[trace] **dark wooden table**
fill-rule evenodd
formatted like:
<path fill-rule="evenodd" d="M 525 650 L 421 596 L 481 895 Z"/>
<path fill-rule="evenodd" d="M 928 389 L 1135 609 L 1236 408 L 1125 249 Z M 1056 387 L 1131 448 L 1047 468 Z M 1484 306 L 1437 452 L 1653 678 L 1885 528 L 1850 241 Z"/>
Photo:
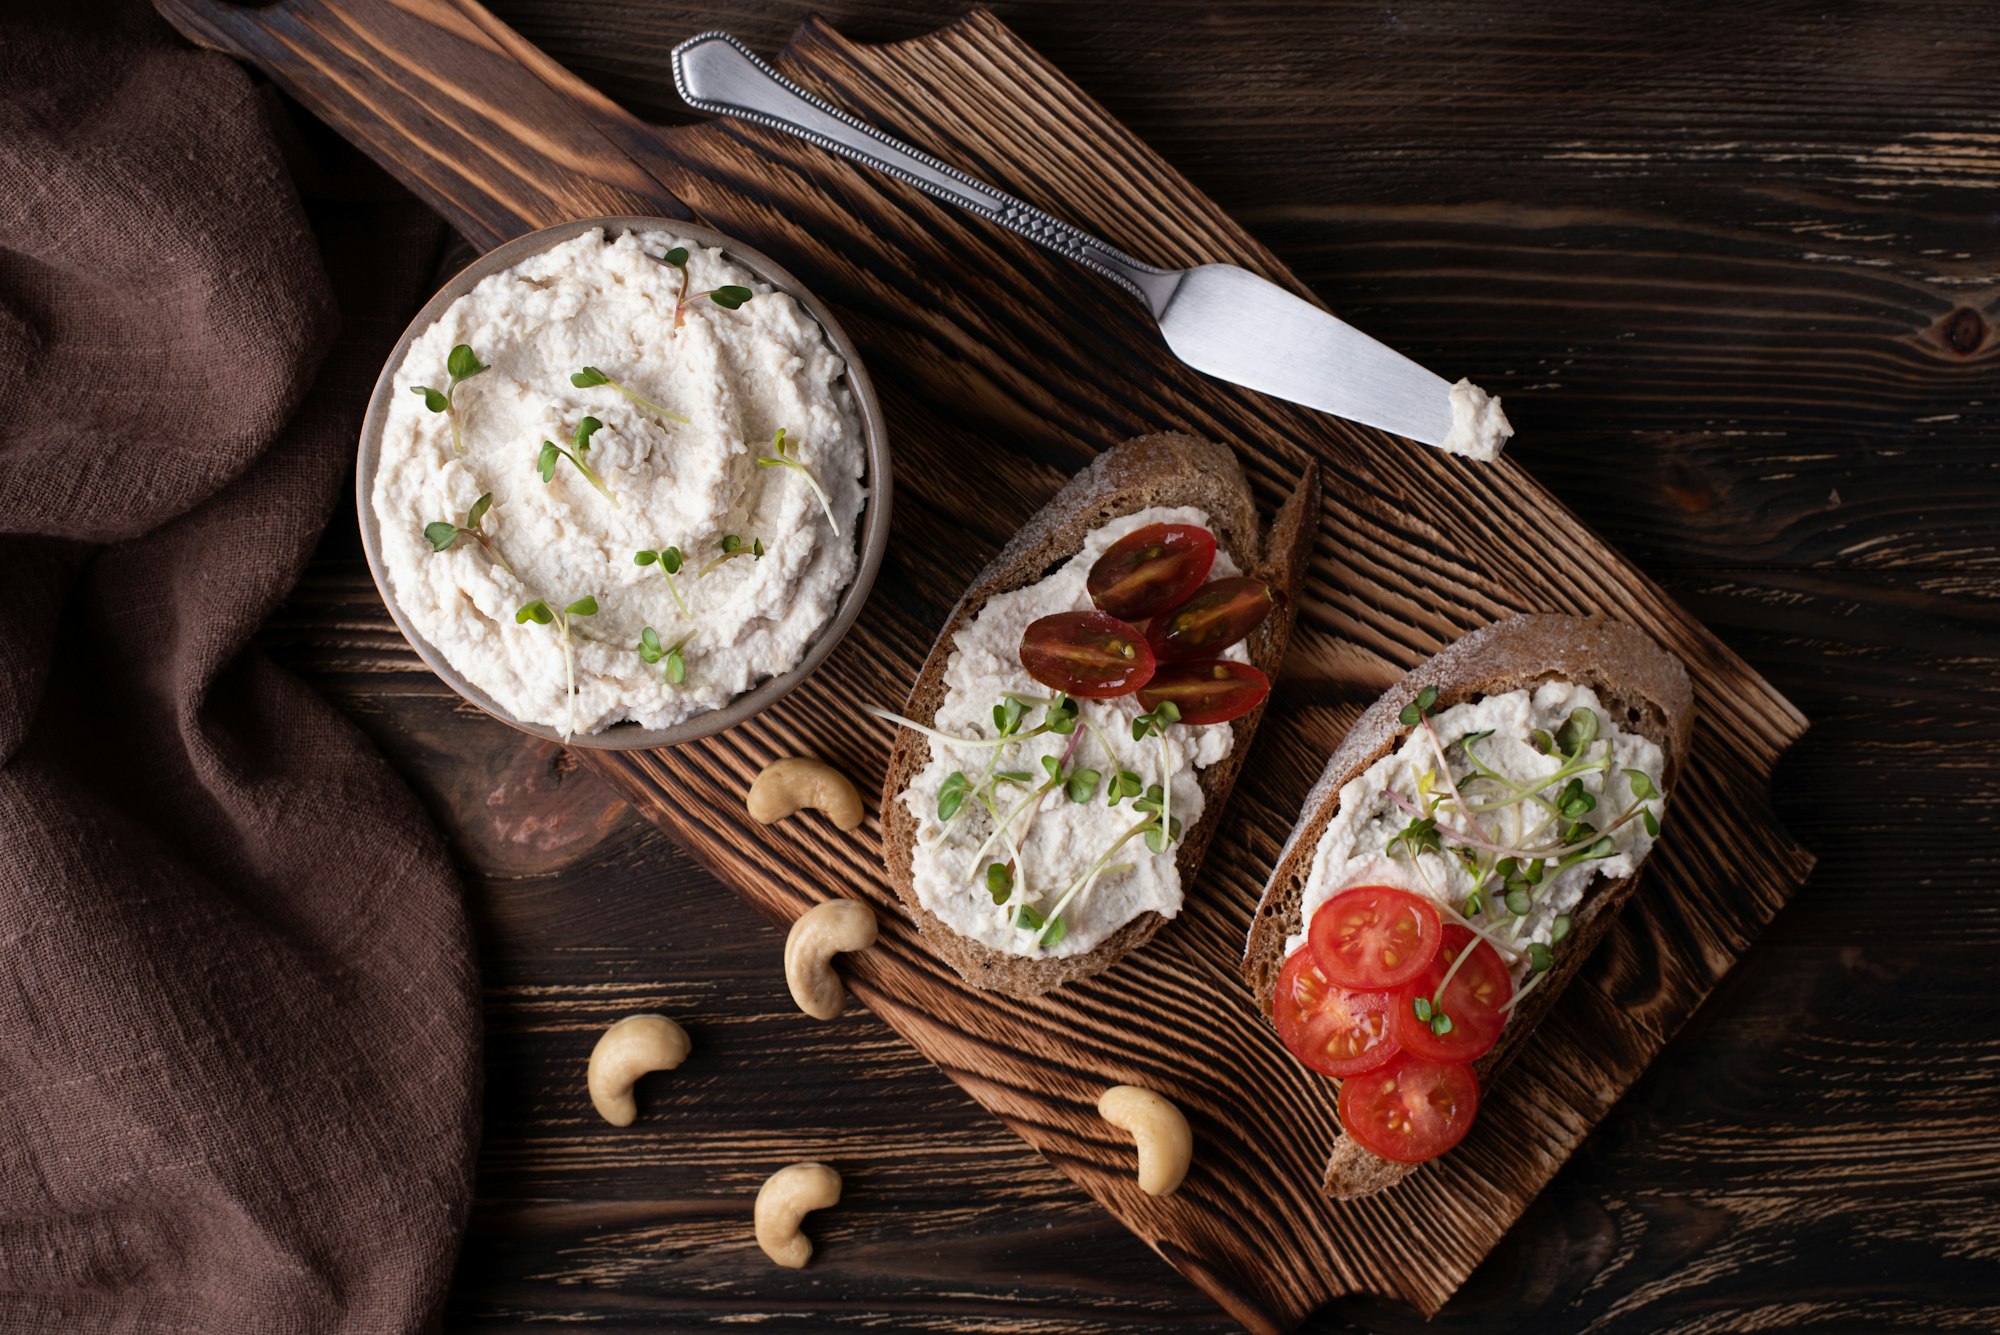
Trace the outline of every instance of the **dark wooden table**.
<path fill-rule="evenodd" d="M 1612 2 L 1239 5 L 1111 0 L 993 6 L 1021 33 L 1266 241 L 1342 315 L 1420 360 L 1505 394 L 1524 462 L 1797 702 L 1816 725 L 1778 774 L 1777 808 L 1821 862 L 1813 879 L 1434 1325 L 1435 1330 L 1995 1329 L 2000 1323 L 2000 1009 L 1992 999 L 2000 930 L 2000 199 L 2000 6 Z M 488 1086 L 478 1199 L 447 1318 L 452 1329 L 876 1328 L 1037 1332 L 1227 1327 L 1218 1311 L 865 1012 L 826 1026 L 799 1024 L 782 987 L 779 935 L 561 753 L 476 714 L 420 667 L 372 591 L 347 512 L 264 642 L 345 705 L 421 791 L 462 857 L 487 980 Z M 523 34 L 646 117 L 678 121 L 666 54 L 684 36 L 722 26 L 771 51 L 813 6 L 492 0 Z M 814 1224 L 821 1249 L 808 1283 L 776 1301 L 747 1213 L 773 1143 L 841 1163 L 849 1198 Z M 656 1007 L 687 1020 L 704 1061 L 647 1087 L 640 1126 L 618 1133 L 596 1119 L 582 1091 L 583 1060 L 606 1016 Z M 816 5 L 852 35 L 889 40 L 933 28 L 961 6 L 879 2 Z M 1420 1330 L 1411 1310 L 1359 1301 L 1322 1313 L 1315 1329 Z"/>

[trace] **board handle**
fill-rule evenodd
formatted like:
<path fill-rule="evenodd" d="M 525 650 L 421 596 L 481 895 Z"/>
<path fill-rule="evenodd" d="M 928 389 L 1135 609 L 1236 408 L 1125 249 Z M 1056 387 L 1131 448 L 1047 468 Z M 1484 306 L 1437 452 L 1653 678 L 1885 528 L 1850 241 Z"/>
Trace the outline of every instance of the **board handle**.
<path fill-rule="evenodd" d="M 390 172 L 482 250 L 537 228 L 580 218 L 619 215 L 694 217 L 666 183 L 673 172 L 652 129 L 573 75 L 472 0 L 286 0 L 260 9 L 219 0 L 154 0 L 157 10 L 188 39 L 252 65 Z"/>

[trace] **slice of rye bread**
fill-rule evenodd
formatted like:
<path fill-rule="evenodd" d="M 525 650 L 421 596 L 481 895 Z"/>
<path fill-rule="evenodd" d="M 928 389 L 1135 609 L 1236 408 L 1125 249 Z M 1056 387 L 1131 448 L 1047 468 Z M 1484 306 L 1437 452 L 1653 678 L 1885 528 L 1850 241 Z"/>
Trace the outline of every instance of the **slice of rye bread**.
<path fill-rule="evenodd" d="M 1319 840 L 1338 805 L 1341 787 L 1399 746 L 1409 727 L 1398 716 L 1424 686 L 1437 687 L 1437 709 L 1561 678 L 1595 689 L 1615 724 L 1660 744 L 1664 759 L 1662 816 L 1672 800 L 1693 722 L 1693 692 L 1683 664 L 1640 631 L 1607 619 L 1548 614 L 1518 615 L 1468 634 L 1407 674 L 1365 712 L 1337 749 L 1309 795 L 1251 922 L 1242 968 L 1264 1014 L 1270 1017 L 1287 937 L 1299 930 L 1303 895 Z M 1474 1065 L 1483 1091 L 1496 1078 L 1611 926 L 1645 864 L 1630 877 L 1592 881 L 1572 915 L 1572 930 L 1550 974 L 1518 1008 L 1494 1049 Z M 1416 1167 L 1384 1160 L 1342 1135 L 1333 1147 L 1322 1189 L 1332 1197 L 1351 1200 L 1381 1190 L 1408 1175 Z"/>
<path fill-rule="evenodd" d="M 1251 661 L 1275 680 L 1285 652 L 1310 556 L 1319 508 L 1318 467 L 1310 462 L 1266 533 L 1260 527 L 1247 479 L 1230 448 L 1180 433 L 1163 433 L 1134 438 L 1098 456 L 1031 519 L 968 587 L 936 640 L 903 710 L 906 717 L 929 726 L 945 697 L 945 675 L 957 633 L 996 595 L 1036 583 L 1077 553 L 1090 533 L 1113 519 L 1152 507 L 1196 507 L 1206 512 L 1219 545 L 1243 571 L 1267 582 L 1277 606 L 1245 643 Z M 958 933 L 922 906 L 913 881 L 913 855 L 917 824 L 901 795 L 930 759 L 930 739 L 902 727 L 890 753 L 881 806 L 885 858 L 891 883 L 912 913 L 933 950 L 974 986 L 1028 998 L 1103 971 L 1148 941 L 1167 919 L 1146 911 L 1087 953 L 1037 958 L 1008 954 Z M 1234 723 L 1235 741 L 1229 756 L 1197 773 L 1205 801 L 1204 815 L 1187 833 L 1175 858 L 1184 891 L 1191 887 L 1264 709 L 1262 705 Z"/>

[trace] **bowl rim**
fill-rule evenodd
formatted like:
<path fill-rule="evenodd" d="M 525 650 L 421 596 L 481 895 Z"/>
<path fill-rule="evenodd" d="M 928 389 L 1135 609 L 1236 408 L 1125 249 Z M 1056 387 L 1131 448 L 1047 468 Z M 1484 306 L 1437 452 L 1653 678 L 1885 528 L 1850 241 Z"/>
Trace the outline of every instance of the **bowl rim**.
<path fill-rule="evenodd" d="M 760 713 L 805 680 L 847 635 L 871 592 L 887 547 L 892 491 L 890 448 L 878 401 L 855 346 L 829 309 L 787 270 L 759 250 L 711 228 L 673 218 L 615 214 L 566 222 L 517 236 L 472 261 L 445 282 L 412 319 L 388 355 L 372 391 L 362 423 L 357 456 L 355 495 L 364 552 L 374 585 L 401 632 L 428 667 L 454 691 L 487 714 L 523 732 L 567 746 L 598 750 L 632 750 L 668 747 L 717 734 Z M 598 229 L 610 236 L 637 231 L 662 231 L 720 249 L 760 280 L 796 299 L 819 324 L 845 365 L 845 377 L 860 419 L 864 452 L 863 499 L 857 568 L 831 615 L 790 670 L 765 679 L 722 705 L 665 728 L 643 728 L 629 720 L 564 740 L 556 728 L 515 718 L 460 673 L 412 624 L 393 594 L 381 550 L 380 529 L 372 498 L 389 408 L 397 388 L 393 380 L 413 341 L 433 325 L 448 307 L 484 279 L 549 248 Z"/>

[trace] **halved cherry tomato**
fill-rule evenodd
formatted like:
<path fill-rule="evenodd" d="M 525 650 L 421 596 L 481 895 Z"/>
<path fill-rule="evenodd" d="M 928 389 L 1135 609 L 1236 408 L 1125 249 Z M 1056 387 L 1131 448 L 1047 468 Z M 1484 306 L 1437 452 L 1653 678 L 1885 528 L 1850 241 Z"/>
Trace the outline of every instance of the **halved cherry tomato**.
<path fill-rule="evenodd" d="M 1338 986 L 1362 990 L 1394 990 L 1423 974 L 1437 956 L 1442 938 L 1441 922 L 1435 908 L 1421 897 L 1397 888 L 1376 885 L 1353 887 L 1337 894 L 1317 909 L 1309 926 L 1309 947 L 1324 974 Z"/>
<path fill-rule="evenodd" d="M 1389 1012 L 1396 1000 L 1391 992 L 1355 992 L 1331 985 L 1315 962 L 1310 949 L 1299 949 L 1288 958 L 1279 977 L 1274 1005 L 1274 1024 L 1283 1043 L 1303 1064 L 1327 1076 L 1343 1077 L 1378 1068 L 1398 1052 Z"/>
<path fill-rule="evenodd" d="M 1402 1163 L 1423 1163 L 1440 1155 L 1458 1143 L 1473 1124 L 1479 1099 L 1478 1082 L 1470 1067 L 1462 1063 L 1425 1060 L 1405 1052 L 1381 1068 L 1344 1081 L 1336 1105 L 1343 1127 L 1362 1147 L 1383 1158 Z"/>
<path fill-rule="evenodd" d="M 1148 711 L 1155 710 L 1162 701 L 1171 700 L 1179 710 L 1182 723 L 1209 724 L 1229 721 L 1248 713 L 1268 697 L 1271 683 L 1263 672 L 1247 663 L 1219 659 L 1160 665 L 1139 692 L 1139 699 Z"/>
<path fill-rule="evenodd" d="M 1469 929 L 1455 923 L 1444 926 L 1442 945 L 1423 973 L 1401 987 L 1394 1013 L 1396 1031 L 1405 1051 L 1434 1061 L 1471 1062 L 1492 1049 L 1508 1018 L 1505 1008 L 1513 994 L 1511 975 L 1493 946 L 1479 940 L 1471 956 L 1456 970 L 1441 999 L 1437 990 L 1458 954 L 1477 939 Z M 1418 1019 L 1416 1001 L 1427 1001 L 1433 1020 Z M 1443 1035 L 1436 1032 L 1434 1017 L 1441 1012 L 1450 1022 Z"/>
<path fill-rule="evenodd" d="M 1138 529 L 1117 540 L 1095 561 L 1085 584 L 1095 607 L 1117 617 L 1135 621 L 1158 615 L 1185 601 L 1205 581 L 1217 550 L 1214 535 L 1200 526 L 1181 524 L 1151 524 Z"/>
<path fill-rule="evenodd" d="M 1154 674 L 1155 659 L 1142 634 L 1130 624 L 1100 611 L 1072 611 L 1045 616 L 1029 624 L 1023 635 L 1019 653 L 1024 667 L 1036 681 L 1077 698 L 1102 699 L 1121 696 L 1148 682 Z"/>
<path fill-rule="evenodd" d="M 1215 580 L 1202 585 L 1186 601 L 1153 619 L 1146 633 L 1157 658 L 1163 661 L 1181 661 L 1212 657 L 1245 638 L 1264 621 L 1275 605 L 1269 588 L 1256 579 L 1238 576 Z"/>

